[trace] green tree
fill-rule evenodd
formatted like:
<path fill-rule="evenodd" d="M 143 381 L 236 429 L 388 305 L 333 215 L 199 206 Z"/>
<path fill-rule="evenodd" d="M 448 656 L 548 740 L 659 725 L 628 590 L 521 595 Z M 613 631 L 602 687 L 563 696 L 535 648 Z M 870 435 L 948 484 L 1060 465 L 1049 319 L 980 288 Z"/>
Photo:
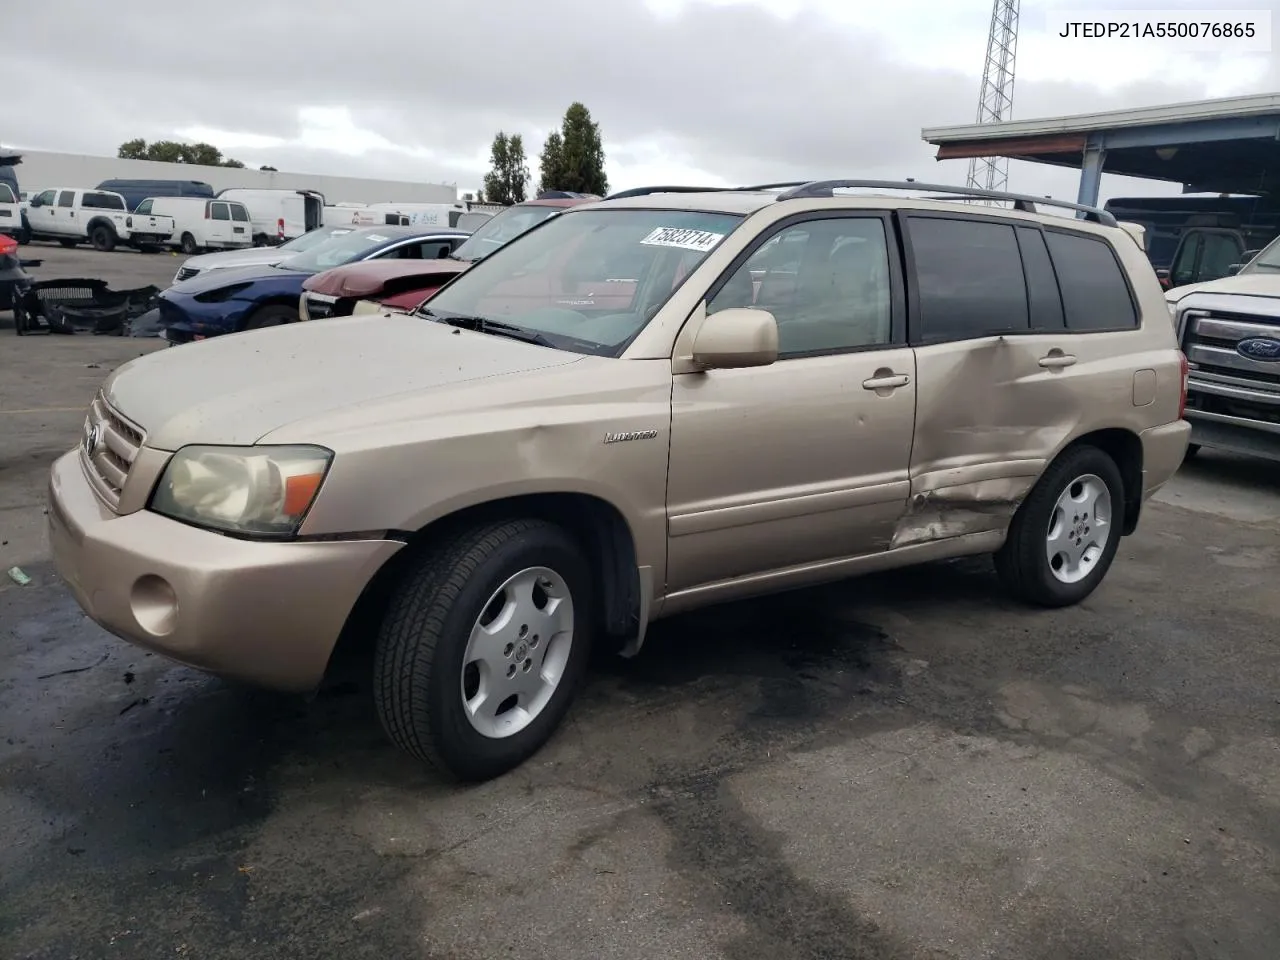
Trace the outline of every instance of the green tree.
<path fill-rule="evenodd" d="M 117 157 L 123 159 L 146 159 L 147 144 L 144 139 L 139 138 L 122 143 L 118 149 Z"/>
<path fill-rule="evenodd" d="M 245 165 L 237 160 L 223 157 L 219 149 L 210 144 L 204 143 L 187 144 L 168 140 L 156 141 L 149 144 L 142 138 L 127 141 L 118 147 L 117 156 L 123 159 L 142 159 L 174 163 L 187 163 L 203 165 L 233 167 L 241 168 Z"/>
<path fill-rule="evenodd" d="M 522 137 L 519 133 L 508 136 L 504 131 L 499 131 L 494 138 L 491 149 L 491 171 L 484 176 L 483 192 L 493 203 L 512 204 L 523 202 L 526 198 L 530 172 L 527 166 Z"/>
<path fill-rule="evenodd" d="M 593 121 L 587 108 L 580 102 L 574 102 L 567 109 L 559 131 L 549 135 L 543 151 L 540 190 L 559 190 L 604 195 L 608 193 L 608 183 L 605 171 L 605 157 L 599 125 Z"/>
<path fill-rule="evenodd" d="M 553 131 L 546 137 L 539 161 L 539 192 L 550 190 L 565 189 L 559 185 L 564 178 L 563 138 L 559 131 Z"/>

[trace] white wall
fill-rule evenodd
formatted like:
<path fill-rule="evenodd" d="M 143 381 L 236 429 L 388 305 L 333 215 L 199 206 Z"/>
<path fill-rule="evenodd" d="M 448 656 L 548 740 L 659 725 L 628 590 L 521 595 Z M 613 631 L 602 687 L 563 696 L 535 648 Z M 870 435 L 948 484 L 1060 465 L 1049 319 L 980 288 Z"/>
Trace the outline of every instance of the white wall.
<path fill-rule="evenodd" d="M 22 191 L 55 187 L 92 187 L 107 179 L 180 179 L 208 182 L 216 191 L 233 187 L 312 189 L 322 193 L 328 203 L 343 202 L 377 203 L 384 202 L 454 203 L 458 197 L 457 185 L 377 180 L 347 177 L 262 171 L 245 168 L 231 168 L 36 151 L 14 150 L 22 154 L 22 162 L 15 169 Z"/>

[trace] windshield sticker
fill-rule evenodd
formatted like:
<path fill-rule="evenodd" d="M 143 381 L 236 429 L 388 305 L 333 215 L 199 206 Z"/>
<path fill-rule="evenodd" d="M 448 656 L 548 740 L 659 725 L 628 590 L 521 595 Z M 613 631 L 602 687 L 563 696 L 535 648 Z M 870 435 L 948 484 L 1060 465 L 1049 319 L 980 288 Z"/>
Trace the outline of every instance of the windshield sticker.
<path fill-rule="evenodd" d="M 640 244 L 681 248 L 703 252 L 710 251 L 725 236 L 722 234 L 686 228 L 660 227 L 640 241 Z"/>
<path fill-rule="evenodd" d="M 388 237 L 375 234 L 367 235 L 366 239 L 375 242 L 383 242 L 389 239 Z"/>

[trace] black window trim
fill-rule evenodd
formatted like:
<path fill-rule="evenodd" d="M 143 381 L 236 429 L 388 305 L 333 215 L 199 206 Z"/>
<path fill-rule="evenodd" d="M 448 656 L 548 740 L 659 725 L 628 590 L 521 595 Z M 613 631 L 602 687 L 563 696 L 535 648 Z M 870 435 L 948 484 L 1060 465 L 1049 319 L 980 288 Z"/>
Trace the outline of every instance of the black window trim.
<path fill-rule="evenodd" d="M 899 233 L 905 263 L 908 310 L 908 344 L 913 348 L 1009 337 L 1060 335 L 1081 335 L 1126 332 L 1142 329 L 1145 320 L 1128 274 L 1112 243 L 1106 238 L 1095 233 L 1037 221 L 1005 216 L 949 211 L 929 211 L 900 209 L 894 213 L 899 222 Z M 909 222 L 911 218 L 932 219 L 950 219 L 1001 224 L 1015 228 L 1014 240 L 1018 244 L 1016 228 L 1023 227 L 1040 230 L 1053 271 L 1063 312 L 1063 327 L 1054 329 L 1040 328 L 1031 325 L 1030 290 L 1026 278 L 1026 266 L 1018 243 L 1019 259 L 1027 292 L 1028 328 L 1024 330 L 1008 330 L 974 335 L 921 339 L 920 334 L 920 301 L 914 251 L 911 244 Z M 1058 268 L 1045 235 L 1050 232 L 1083 237 L 1103 243 L 1112 256 L 1123 279 L 1136 320 L 1135 325 L 1119 327 L 1076 329 L 1070 327 Z"/>
<path fill-rule="evenodd" d="M 1061 281 L 1041 225 L 1037 223 L 1024 225 L 1025 229 L 1038 233 L 1041 239 L 1054 281 L 1054 289 L 1058 299 L 1059 310 L 1062 316 L 1062 326 L 1053 328 L 1037 327 L 1034 322 L 1032 307 L 1030 278 L 1027 273 L 1027 264 L 1017 226 L 1015 229 L 1015 242 L 1018 249 L 1026 289 L 1029 327 L 1029 333 L 1065 333 L 1070 331 L 1067 325 L 1065 300 L 1062 294 Z"/>
<path fill-rule="evenodd" d="M 901 244 L 893 212 L 886 208 L 851 207 L 847 208 L 826 208 L 798 213 L 779 219 L 760 232 L 734 259 L 707 289 L 700 303 L 708 305 L 735 274 L 760 248 L 784 231 L 802 223 L 825 220 L 874 219 L 881 221 L 884 231 L 890 283 L 890 334 L 888 342 L 850 347 L 839 347 L 783 354 L 779 353 L 777 362 L 882 351 L 907 346 L 907 319 Z"/>
<path fill-rule="evenodd" d="M 1108 238 L 1089 231 L 1077 230 L 1056 225 L 1044 224 L 1042 232 L 1050 232 L 1086 238 L 1103 244 L 1110 254 L 1123 281 L 1134 316 L 1133 325 L 1115 327 L 1080 329 L 1072 328 L 1066 313 L 1065 297 L 1063 300 L 1065 333 L 1077 336 L 1097 334 L 1131 332 L 1145 329 L 1146 319 L 1123 261 Z M 1054 263 L 1052 249 L 1049 249 L 1050 260 Z M 1058 272 L 1056 262 L 1053 269 Z M 1046 249 L 1049 241 L 1046 236 Z"/>

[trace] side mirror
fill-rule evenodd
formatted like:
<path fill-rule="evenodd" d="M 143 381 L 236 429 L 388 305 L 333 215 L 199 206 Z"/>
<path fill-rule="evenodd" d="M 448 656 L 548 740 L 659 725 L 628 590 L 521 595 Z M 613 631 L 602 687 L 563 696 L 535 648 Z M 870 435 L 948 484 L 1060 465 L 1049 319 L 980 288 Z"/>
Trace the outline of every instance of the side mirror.
<path fill-rule="evenodd" d="M 30 199 L 28 206 L 33 207 L 38 207 L 43 206 L 43 201 L 38 197 Z"/>
<path fill-rule="evenodd" d="M 776 320 L 769 311 L 747 308 L 729 308 L 707 316 L 695 336 L 692 351 L 693 363 L 707 369 L 728 369 L 765 366 L 776 362 L 778 354 L 778 333 Z"/>

